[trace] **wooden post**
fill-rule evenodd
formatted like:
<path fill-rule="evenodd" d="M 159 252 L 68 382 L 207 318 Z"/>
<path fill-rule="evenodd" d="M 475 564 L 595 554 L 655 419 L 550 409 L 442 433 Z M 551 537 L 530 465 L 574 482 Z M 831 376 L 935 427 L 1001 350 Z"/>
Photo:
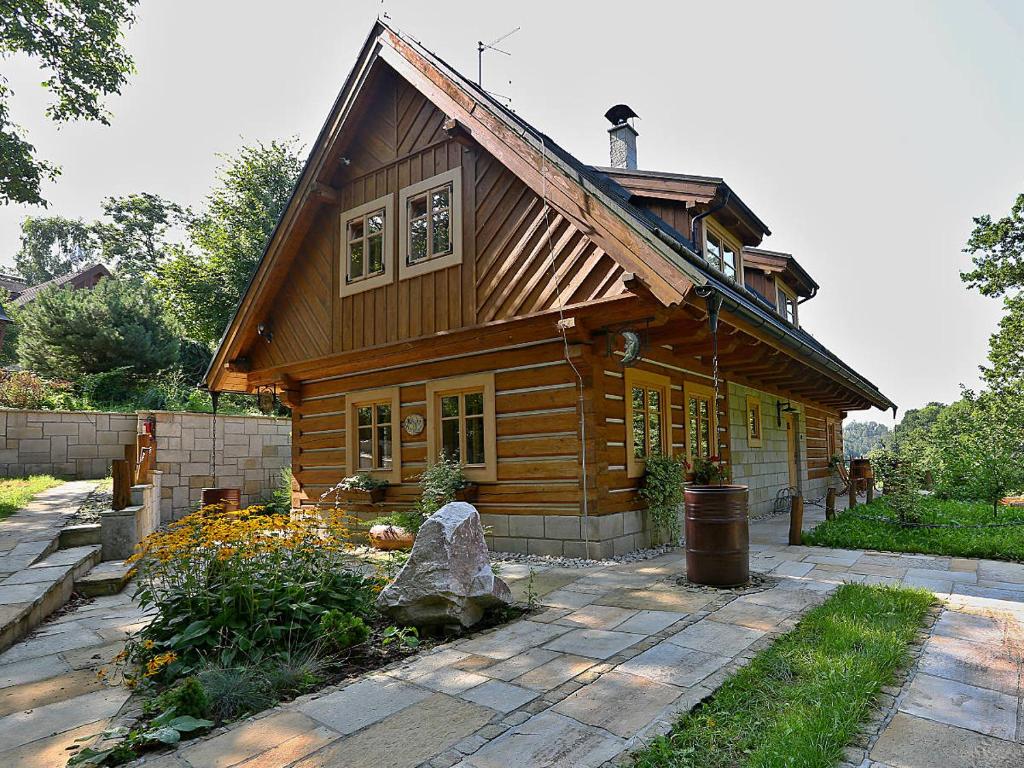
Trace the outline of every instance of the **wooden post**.
<path fill-rule="evenodd" d="M 798 495 L 791 496 L 791 512 L 789 536 L 789 545 L 800 545 L 802 541 L 801 536 L 802 532 L 803 514 L 803 501 L 802 496 Z"/>
<path fill-rule="evenodd" d="M 113 500 L 112 505 L 113 509 L 118 510 L 127 508 L 131 503 L 131 478 L 127 460 L 123 459 L 113 459 L 112 464 L 113 492 Z"/>
<path fill-rule="evenodd" d="M 136 443 L 125 444 L 125 459 L 128 465 L 129 477 L 129 483 L 134 486 L 137 482 L 138 448 Z"/>
<path fill-rule="evenodd" d="M 849 498 L 848 505 L 849 509 L 855 508 L 857 504 L 857 480 L 851 477 L 848 484 L 849 488 Z"/>
<path fill-rule="evenodd" d="M 835 515 L 836 498 L 837 494 L 835 488 L 831 487 L 827 489 L 825 514 L 826 520 L 830 520 L 834 519 Z"/>
<path fill-rule="evenodd" d="M 866 489 L 866 503 L 872 503 L 874 496 L 874 480 L 873 475 L 865 479 Z"/>

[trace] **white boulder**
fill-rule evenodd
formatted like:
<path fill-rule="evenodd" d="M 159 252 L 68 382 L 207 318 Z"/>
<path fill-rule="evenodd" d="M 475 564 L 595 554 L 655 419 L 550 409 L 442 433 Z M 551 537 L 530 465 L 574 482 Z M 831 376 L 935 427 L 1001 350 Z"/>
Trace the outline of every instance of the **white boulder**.
<path fill-rule="evenodd" d="M 464 502 L 453 502 L 444 506 L 423 523 L 416 537 L 410 557 L 393 583 L 382 591 L 377 600 L 378 608 L 401 623 L 414 626 L 459 624 L 468 627 L 478 622 L 488 607 L 513 602 L 508 585 L 495 575 L 491 567 L 480 516 L 473 506 Z"/>

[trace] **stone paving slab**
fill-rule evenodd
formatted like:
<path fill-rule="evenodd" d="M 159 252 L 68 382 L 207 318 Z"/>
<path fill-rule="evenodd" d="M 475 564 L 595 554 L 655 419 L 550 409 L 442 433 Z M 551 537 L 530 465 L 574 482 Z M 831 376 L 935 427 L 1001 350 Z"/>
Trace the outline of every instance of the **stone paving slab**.
<path fill-rule="evenodd" d="M 508 768 L 512 766 L 545 766 L 549 768 L 596 768 L 621 753 L 626 742 L 603 729 L 587 726 L 572 718 L 550 711 L 539 714 L 489 743 L 481 749 L 458 764 L 459 768 Z"/>
<path fill-rule="evenodd" d="M 599 727 L 624 738 L 630 738 L 645 728 L 682 695 L 683 691 L 678 687 L 657 682 L 648 678 L 616 671 L 612 671 L 580 689 L 553 707 L 553 711 L 569 716 L 584 724 Z"/>
<path fill-rule="evenodd" d="M 918 674 L 899 710 L 912 715 L 967 729 L 1006 740 L 1012 740 L 1016 737 L 1018 697 L 926 674 Z"/>
<path fill-rule="evenodd" d="M 935 768 L 938 764 L 944 768 L 1019 768 L 1024 762 L 1024 745 L 1017 744 L 899 712 L 875 744 L 870 754 L 871 759 L 895 768 Z"/>
<path fill-rule="evenodd" d="M 382 675 L 371 675 L 337 692 L 310 701 L 299 706 L 299 711 L 330 727 L 341 734 L 350 734 L 370 724 L 377 722 L 402 709 L 430 697 L 431 691 L 400 681 L 393 680 Z"/>

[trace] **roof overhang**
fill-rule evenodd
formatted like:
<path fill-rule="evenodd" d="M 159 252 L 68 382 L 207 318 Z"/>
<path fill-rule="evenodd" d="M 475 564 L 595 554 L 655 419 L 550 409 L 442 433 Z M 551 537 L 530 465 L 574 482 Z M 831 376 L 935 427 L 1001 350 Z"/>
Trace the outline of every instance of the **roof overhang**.
<path fill-rule="evenodd" d="M 819 290 L 819 286 L 802 267 L 791 254 L 763 249 L 755 248 L 743 248 L 743 262 L 745 266 L 751 266 L 762 270 L 767 273 L 780 275 L 785 283 L 797 292 L 798 296 L 809 298 Z"/>

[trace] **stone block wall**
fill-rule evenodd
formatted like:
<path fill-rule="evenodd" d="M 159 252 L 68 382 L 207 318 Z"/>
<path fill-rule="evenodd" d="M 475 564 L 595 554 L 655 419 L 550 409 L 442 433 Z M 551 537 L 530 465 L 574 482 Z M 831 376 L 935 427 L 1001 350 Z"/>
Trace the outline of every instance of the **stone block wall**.
<path fill-rule="evenodd" d="M 124 446 L 133 442 L 137 431 L 137 416 L 133 413 L 0 410 L 0 476 L 23 476 L 33 474 L 49 474 L 76 479 L 102 478 L 109 474 L 111 458 L 124 458 Z"/>
<path fill-rule="evenodd" d="M 585 518 L 575 515 L 514 515 L 481 513 L 481 521 L 485 528 L 487 543 L 492 550 L 546 556 L 587 557 L 601 560 L 651 546 L 651 536 L 645 510 L 633 510 Z"/>
<path fill-rule="evenodd" d="M 140 427 L 143 421 L 150 418 L 156 419 L 157 468 L 163 472 L 161 514 L 164 521 L 177 519 L 198 507 L 203 487 L 237 487 L 242 489 L 242 505 L 256 503 L 279 484 L 282 471 L 291 464 L 291 422 L 286 418 L 243 416 L 216 416 L 216 427 L 211 414 L 152 411 L 139 413 Z M 216 453 L 216 464 L 211 463 Z"/>
<path fill-rule="evenodd" d="M 734 482 L 749 485 L 749 514 L 754 517 L 772 513 L 778 490 L 790 487 L 786 426 L 786 418 L 793 414 L 783 414 L 782 426 L 778 425 L 776 403 L 779 397 L 730 382 L 728 393 L 732 469 Z M 746 405 L 748 396 L 760 398 L 762 417 L 762 447 L 749 447 L 746 423 Z M 807 491 L 805 420 L 800 404 L 793 403 L 799 410 L 799 439 L 801 459 L 798 488 Z"/>

